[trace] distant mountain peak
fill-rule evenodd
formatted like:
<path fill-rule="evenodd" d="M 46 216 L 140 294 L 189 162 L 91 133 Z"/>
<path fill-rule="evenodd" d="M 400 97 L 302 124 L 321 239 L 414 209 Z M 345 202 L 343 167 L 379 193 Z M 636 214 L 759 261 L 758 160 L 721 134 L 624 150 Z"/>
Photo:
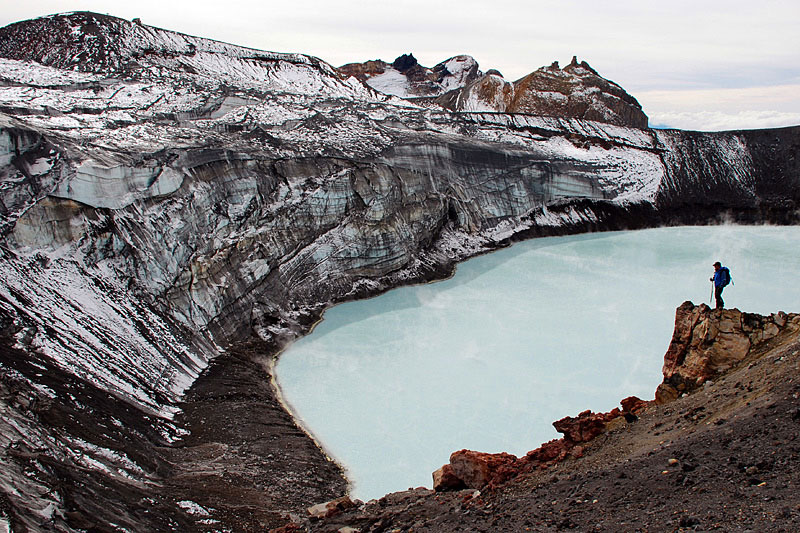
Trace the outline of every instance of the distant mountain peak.
<path fill-rule="evenodd" d="M 409 54 L 404 54 L 395 59 L 393 63 L 392 62 L 392 67 L 400 72 L 404 72 L 419 64 L 418 63 L 417 59 L 413 56 L 413 52 Z"/>
<path fill-rule="evenodd" d="M 411 52 L 400 56 L 390 63 L 380 60 L 373 60 L 362 63 L 350 63 L 337 68 L 344 77 L 354 77 L 371 88 L 383 93 L 404 98 L 437 97 L 451 90 L 459 88 L 476 79 L 482 75 L 478 69 L 478 63 L 469 55 L 459 55 L 452 57 L 430 68 L 420 65 Z"/>
<path fill-rule="evenodd" d="M 441 62 L 431 69 L 421 66 L 412 53 L 398 56 L 391 64 L 380 60 L 347 64 L 337 69 L 344 77 L 354 77 L 366 85 L 380 92 L 404 98 L 427 98 L 443 108 L 455 111 L 520 113 L 568 118 L 579 118 L 641 128 L 647 128 L 648 119 L 635 99 L 617 84 L 604 78 L 585 61 L 579 61 L 577 56 L 573 56 L 569 64 L 562 69 L 557 60 L 512 83 L 506 80 L 498 70 L 490 69 L 484 74 L 479 70 L 477 61 L 469 55 L 458 55 Z"/>

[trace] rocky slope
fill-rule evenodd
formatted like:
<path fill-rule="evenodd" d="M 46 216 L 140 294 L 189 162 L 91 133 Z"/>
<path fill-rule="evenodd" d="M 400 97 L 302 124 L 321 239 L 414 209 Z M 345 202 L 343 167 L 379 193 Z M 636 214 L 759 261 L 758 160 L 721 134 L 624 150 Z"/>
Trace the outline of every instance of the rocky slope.
<path fill-rule="evenodd" d="M 392 494 L 370 503 L 342 502 L 315 516 L 294 523 L 298 529 L 312 531 L 377 531 L 404 530 L 439 532 L 458 531 L 794 531 L 800 522 L 800 477 L 795 468 L 800 450 L 796 432 L 800 423 L 800 316 L 795 314 L 753 315 L 734 310 L 716 311 L 687 302 L 677 309 L 674 337 L 665 358 L 664 381 L 654 402 L 622 402 L 629 416 L 587 414 L 553 423 L 565 436 L 519 458 L 506 454 L 454 453 L 449 466 L 463 476 L 461 487 L 454 485 L 437 490 L 418 489 Z M 570 453 L 541 462 L 541 450 L 571 443 Z M 675 389 L 676 379 L 687 386 L 679 397 L 662 392 Z"/>
<path fill-rule="evenodd" d="M 620 86 L 602 77 L 584 61 L 579 63 L 576 57 L 562 70 L 556 61 L 548 67 L 543 67 L 512 83 L 504 79 L 501 73 L 493 69 L 484 74 L 478 69 L 478 65 L 472 57 L 464 55 L 451 58 L 430 69 L 420 66 L 412 55 L 402 55 L 391 64 L 378 60 L 344 65 L 338 69 L 345 77 L 353 77 L 382 93 L 429 102 L 453 111 L 519 113 L 543 116 L 576 118 L 636 128 L 647 128 L 648 120 L 639 103 Z"/>
<path fill-rule="evenodd" d="M 403 284 L 446 276 L 459 260 L 532 236 L 677 223 L 706 223 L 721 217 L 746 222 L 797 223 L 799 128 L 710 134 L 645 130 L 570 118 L 437 111 L 368 89 L 315 57 L 250 50 L 90 13 L 72 13 L 24 22 L 0 29 L 0 409 L 0 511 L 16 530 L 210 530 L 228 527 L 250 531 L 278 525 L 310 503 L 341 495 L 345 486 L 341 473 L 288 417 L 268 383 L 271 364 L 282 345 L 308 330 L 327 306 Z"/>
<path fill-rule="evenodd" d="M 566 116 L 640 128 L 647 128 L 648 120 L 637 101 L 617 84 L 603 78 L 583 60 L 580 64 L 574 56 L 571 63 L 561 70 L 557 62 L 548 67 L 543 67 L 514 83 L 514 99 L 506 111 L 517 113 L 530 113 L 539 115 Z"/>

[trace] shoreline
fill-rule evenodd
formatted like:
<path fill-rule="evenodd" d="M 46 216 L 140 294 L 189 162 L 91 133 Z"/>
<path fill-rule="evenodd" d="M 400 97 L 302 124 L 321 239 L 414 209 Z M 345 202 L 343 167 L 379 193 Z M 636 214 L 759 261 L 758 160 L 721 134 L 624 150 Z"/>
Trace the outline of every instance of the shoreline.
<path fill-rule="evenodd" d="M 327 456 L 347 471 L 347 476 L 352 488 L 353 481 L 350 477 L 350 473 L 346 464 L 341 460 L 336 457 L 336 454 L 331 452 L 314 433 L 305 420 L 298 416 L 289 401 L 285 399 L 283 390 L 281 388 L 280 393 L 285 408 L 293 416 L 295 420 L 309 435 L 319 446 Z M 767 227 L 774 228 L 779 231 L 780 231 L 783 226 L 766 224 L 739 224 L 735 225 L 722 225 L 718 228 L 724 232 L 725 226 L 729 226 L 734 231 L 737 227 L 758 229 L 760 227 Z M 613 402 L 618 401 L 622 396 L 633 394 L 644 396 L 641 391 L 632 390 L 634 391 L 626 390 L 619 393 L 619 399 L 615 396 L 613 400 L 605 403 L 609 403 L 609 408 L 613 407 Z M 312 334 L 317 326 L 325 319 L 325 313 L 337 306 L 333 306 L 326 309 L 319 319 L 310 327 L 308 335 Z M 669 322 L 672 323 L 672 311 L 677 304 L 685 298 L 686 293 L 684 291 L 683 296 L 675 299 L 675 306 L 667 306 L 669 309 Z M 402 481 L 396 485 L 399 487 L 404 486 L 417 485 L 421 484 L 419 480 L 415 481 L 405 482 Z M 275 362 L 273 366 L 277 364 L 277 358 L 283 356 L 288 346 L 280 350 L 275 357 Z M 659 349 L 654 352 L 654 357 L 659 358 L 659 372 L 660 370 L 660 358 L 663 354 L 663 350 Z M 609 233 L 608 237 L 612 237 L 614 233 L 625 233 L 627 230 L 614 230 L 602 233 Z M 660 374 L 654 374 L 653 379 L 653 391 L 660 378 Z M 695 229 L 699 230 L 705 226 L 684 226 L 685 229 L 690 230 Z M 280 388 L 280 384 L 276 376 L 273 371 L 273 381 L 275 384 L 276 388 Z M 597 402 L 584 403 L 586 407 L 598 407 Z M 385 293 L 378 293 L 362 300 L 367 301 Z M 667 341 L 659 338 L 663 335 L 658 334 L 659 340 L 657 341 L 660 346 Z M 652 230 L 667 229 L 673 229 L 669 227 L 658 227 L 654 228 L 647 228 Z M 452 275 L 447 278 L 435 281 L 445 281 L 452 278 L 456 274 L 455 270 Z M 432 282 L 412 284 L 418 286 L 425 285 Z M 370 497 L 378 498 L 384 494 L 376 494 Z M 421 483 L 425 486 L 430 486 L 430 480 L 425 483 Z M 572 236 L 579 238 L 586 235 L 585 234 Z M 553 413 L 553 418 L 558 417 L 559 413 Z M 564 415 L 571 414 L 571 411 L 567 412 L 565 410 Z M 792 228 L 796 226 L 784 226 L 787 228 Z M 691 233 L 687 238 L 693 238 Z M 494 250 L 491 252 L 502 251 L 500 250 Z M 456 266 L 460 267 L 461 263 Z M 525 447 L 525 444 L 520 445 Z"/>
<path fill-rule="evenodd" d="M 677 309 L 673 340 L 664 357 L 664 380 L 656 392 L 657 399 L 632 408 L 635 417 L 618 415 L 585 441 L 579 441 L 563 458 L 526 468 L 526 461 L 538 461 L 546 447 L 559 444 L 554 441 L 508 465 L 508 455 L 463 451 L 451 456 L 451 469 L 456 469 L 453 456 L 466 454 L 484 466 L 484 476 L 461 486 L 410 490 L 388 494 L 376 502 L 329 505 L 327 514 L 303 519 L 292 526 L 313 533 L 349 529 L 369 531 L 390 525 L 395 528 L 447 533 L 455 530 L 484 531 L 651 531 L 728 530 L 787 531 L 800 522 L 800 494 L 795 490 L 800 478 L 794 466 L 800 449 L 795 431 L 800 415 L 795 402 L 800 391 L 800 316 L 794 313 L 763 316 L 730 309 L 720 312 L 687 301 Z M 683 320 L 690 315 L 704 323 L 742 320 L 732 333 Z M 728 349 L 728 334 L 750 336 L 750 347 L 745 354 Z M 697 363 L 710 364 L 721 356 L 737 362 L 731 368 L 715 370 L 712 365 L 697 375 Z M 665 393 L 680 375 L 688 386 L 685 393 L 676 397 Z M 577 423 L 589 411 L 569 420 L 564 435 L 568 445 Z M 710 334 L 711 354 L 700 347 L 700 339 Z M 687 361 L 679 363 L 679 354 L 688 347 Z"/>

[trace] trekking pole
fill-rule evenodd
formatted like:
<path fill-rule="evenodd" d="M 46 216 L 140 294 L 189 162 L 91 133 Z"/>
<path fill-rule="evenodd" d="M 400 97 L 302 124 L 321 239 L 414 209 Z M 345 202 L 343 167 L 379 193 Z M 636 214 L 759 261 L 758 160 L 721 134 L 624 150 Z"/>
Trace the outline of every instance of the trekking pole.
<path fill-rule="evenodd" d="M 713 302 L 714 296 L 714 283 L 712 279 L 711 281 L 711 285 L 710 302 L 709 300 L 710 306 Z"/>

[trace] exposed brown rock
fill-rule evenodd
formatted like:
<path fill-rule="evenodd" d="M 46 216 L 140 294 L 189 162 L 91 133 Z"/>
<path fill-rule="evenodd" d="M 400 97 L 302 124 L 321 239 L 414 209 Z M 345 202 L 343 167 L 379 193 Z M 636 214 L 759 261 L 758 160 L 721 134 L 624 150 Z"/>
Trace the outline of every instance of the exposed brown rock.
<path fill-rule="evenodd" d="M 395 70 L 407 79 L 406 89 L 408 93 L 399 96 L 416 98 L 421 97 L 434 98 L 450 90 L 463 87 L 482 76 L 477 63 L 471 56 L 461 55 L 450 58 L 430 68 L 420 65 L 412 54 L 403 54 L 390 63 L 380 60 L 373 60 L 360 63 L 350 63 L 337 68 L 338 72 L 346 78 L 351 76 L 366 84 L 371 86 L 369 79 L 383 74 L 388 70 Z"/>
<path fill-rule="evenodd" d="M 631 396 L 624 399 L 620 402 L 623 412 L 636 413 L 646 407 L 652 403 L 639 398 L 635 396 Z"/>
<path fill-rule="evenodd" d="M 437 98 L 435 102 L 445 108 L 457 111 L 487 111 L 520 113 L 569 118 L 577 118 L 647 129 L 648 120 L 639 103 L 620 86 L 602 77 L 584 61 L 579 63 L 574 56 L 572 62 L 562 70 L 557 61 L 546 67 L 542 67 L 512 84 L 503 79 L 498 72 L 490 70 L 486 75 L 456 90 L 451 91 Z"/>
<path fill-rule="evenodd" d="M 582 412 L 576 417 L 565 417 L 553 423 L 553 425 L 557 431 L 564 434 L 567 441 L 573 444 L 587 442 L 593 439 L 605 429 L 607 422 L 621 415 L 620 409 L 616 408 L 609 413 L 593 413 L 589 410 Z"/>
<path fill-rule="evenodd" d="M 361 63 L 352 63 L 341 66 L 337 70 L 346 77 L 354 77 L 363 83 L 370 77 L 381 74 L 383 74 L 390 65 L 382 60 L 372 60 Z"/>
<path fill-rule="evenodd" d="M 574 56 L 572 62 L 562 70 L 556 62 L 548 67 L 543 67 L 528 75 L 514 82 L 514 100 L 506 111 L 514 113 L 527 113 L 551 116 L 577 118 L 647 129 L 648 119 L 637 100 L 615 83 L 602 77 L 584 61 L 579 63 Z"/>
<path fill-rule="evenodd" d="M 450 464 L 445 464 L 440 468 L 433 472 L 433 489 L 436 491 L 441 491 L 460 490 L 466 488 L 466 486 L 460 478 L 454 474 L 453 470 Z"/>
<path fill-rule="evenodd" d="M 355 507 L 356 503 L 347 496 L 343 496 L 341 497 L 325 503 L 318 504 L 308 508 L 308 513 L 311 517 L 320 518 L 325 518 L 333 516 L 342 511 Z"/>
<path fill-rule="evenodd" d="M 594 413 L 588 410 L 581 413 L 576 417 L 565 417 L 553 423 L 556 430 L 565 435 L 564 438 L 551 440 L 520 458 L 507 453 L 486 453 L 463 449 L 451 454 L 449 465 L 445 465 L 433 473 L 435 491 L 457 490 L 464 487 L 479 489 L 485 488 L 494 489 L 522 473 L 551 466 L 570 457 L 577 458 L 583 456 L 585 449 L 584 445 L 605 431 L 607 423 L 623 415 L 623 411 L 616 408 L 607 413 Z M 625 412 L 643 410 L 649 403 L 634 397 L 625 398 Z"/>
<path fill-rule="evenodd" d="M 507 479 L 515 469 L 514 465 L 517 461 L 517 457 L 507 453 L 492 454 L 463 449 L 450 455 L 450 465 L 453 475 L 462 480 L 465 485 L 469 488 L 479 489 L 493 482 L 497 483 L 503 478 Z"/>
<path fill-rule="evenodd" d="M 697 306 L 687 300 L 676 311 L 675 328 L 671 342 L 664 359 L 663 373 L 664 379 L 656 392 L 656 402 L 665 403 L 693 390 L 718 374 L 726 372 L 744 360 L 754 347 L 778 335 L 784 330 L 797 331 L 800 318 L 795 314 L 778 313 L 768 316 L 744 313 L 736 309 L 713 310 L 705 304 Z"/>

